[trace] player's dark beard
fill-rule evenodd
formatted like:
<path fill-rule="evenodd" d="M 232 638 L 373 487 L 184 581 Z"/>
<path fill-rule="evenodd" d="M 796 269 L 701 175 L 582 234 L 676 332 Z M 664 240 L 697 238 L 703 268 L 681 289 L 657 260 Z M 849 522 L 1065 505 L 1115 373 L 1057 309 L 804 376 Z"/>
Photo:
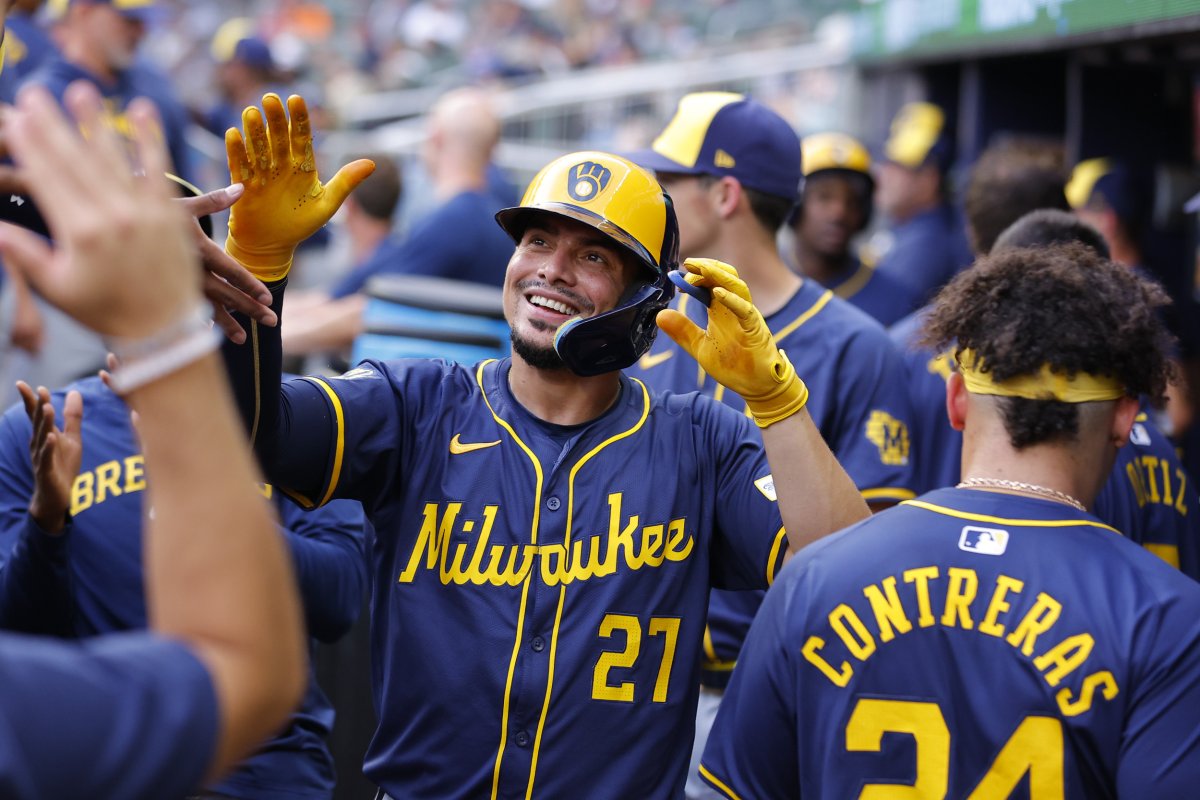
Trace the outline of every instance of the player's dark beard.
<path fill-rule="evenodd" d="M 563 370 L 567 369 L 566 365 L 553 347 L 544 348 L 535 346 L 527 340 L 520 337 L 514 329 L 510 334 L 513 351 L 531 366 L 537 369 L 550 370 Z"/>

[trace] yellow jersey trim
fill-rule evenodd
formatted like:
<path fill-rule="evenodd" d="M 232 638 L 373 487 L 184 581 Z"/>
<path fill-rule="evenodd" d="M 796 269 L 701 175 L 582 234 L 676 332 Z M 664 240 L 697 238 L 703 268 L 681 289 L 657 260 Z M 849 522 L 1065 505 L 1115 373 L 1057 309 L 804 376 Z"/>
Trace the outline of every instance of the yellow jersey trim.
<path fill-rule="evenodd" d="M 766 573 L 767 583 L 767 587 L 771 586 L 778 572 L 779 555 L 781 547 L 786 551 L 788 547 L 787 536 L 785 527 L 781 527 L 777 533 L 770 552 Z"/>
<path fill-rule="evenodd" d="M 790 323 L 772 335 L 777 345 L 780 340 L 790 334 L 808 321 L 823 309 L 828 303 L 833 296 L 833 290 L 826 290 L 822 296 L 815 301 L 812 306 Z"/>
<path fill-rule="evenodd" d="M 780 341 L 812 318 L 826 306 L 833 295 L 832 289 L 827 291 L 815 301 L 813 305 L 791 322 L 777 332 L 772 334 L 774 341 L 778 345 Z M 718 383 L 713 392 L 712 397 L 717 402 L 723 402 L 726 389 L 723 384 Z M 698 388 L 703 389 L 705 374 L 702 367 L 698 369 Z M 751 416 L 749 409 L 744 407 L 744 412 L 747 417 Z"/>
<path fill-rule="evenodd" d="M 1120 535 L 1120 532 L 1108 525 L 1096 521 L 1075 519 L 1041 520 L 1006 518 L 961 511 L 937 505 L 920 500 L 906 500 L 900 504 L 913 506 L 944 515 L 968 520 L 985 522 L 1003 525 L 1010 525 L 1036 527 L 1062 527 L 1089 526 L 1111 531 Z"/>
<path fill-rule="evenodd" d="M 517 659 L 523 637 L 523 628 L 528 591 L 534 570 L 530 570 L 522 587 L 521 603 L 516 629 L 516 635 L 507 674 L 503 701 L 501 735 L 494 769 L 491 796 L 494 800 L 498 794 L 498 784 L 504 752 L 507 742 L 508 723 L 512 684 Z M 489 364 L 496 363 L 496 359 L 489 359 L 480 363 L 476 372 L 476 381 L 484 401 L 495 421 L 507 431 L 533 464 L 536 478 L 536 484 L 531 532 L 531 544 L 536 545 L 540 512 L 543 475 L 540 463 L 534 454 L 516 433 L 509 423 L 497 415 L 488 398 L 483 383 L 483 371 Z"/>
<path fill-rule="evenodd" d="M 1181 565 L 1178 546 L 1169 544 L 1151 543 L 1143 543 L 1144 548 L 1164 561 L 1173 567 L 1179 569 Z"/>
<path fill-rule="evenodd" d="M 700 774 L 704 777 L 730 800 L 742 800 L 731 788 L 718 778 L 702 763 L 697 767 Z"/>
<path fill-rule="evenodd" d="M 307 497 L 298 492 L 283 487 L 279 487 L 280 491 L 299 505 L 306 510 L 310 510 L 316 507 L 316 503 Z"/>
<path fill-rule="evenodd" d="M 915 498 L 916 494 L 911 490 L 897 487 L 895 488 L 874 488 L 861 490 L 860 494 L 866 501 L 879 500 L 895 500 L 898 502 Z"/>
<path fill-rule="evenodd" d="M 873 275 L 874 270 L 869 266 L 860 260 L 858 269 L 848 278 L 832 290 L 839 297 L 843 299 L 848 299 L 856 294 L 865 287 Z"/>
<path fill-rule="evenodd" d="M 333 408 L 336 428 L 336 441 L 333 464 L 331 469 L 327 487 L 318 505 L 323 505 L 331 500 L 339 481 L 343 463 L 345 444 L 345 424 L 344 415 L 340 399 L 330 385 L 320 378 L 311 377 L 306 378 L 319 386 L 327 395 Z"/>
<path fill-rule="evenodd" d="M 736 664 L 736 661 L 730 661 L 719 658 L 715 651 L 715 646 L 712 640 L 710 625 L 706 624 L 704 630 L 702 645 L 704 656 L 702 663 L 702 669 L 710 671 L 723 672 L 727 672 L 732 671 Z"/>
<path fill-rule="evenodd" d="M 631 381 L 639 386 L 642 392 L 643 410 L 638 420 L 629 428 L 606 439 L 587 452 L 570 470 L 568 478 L 568 497 L 566 523 L 564 538 L 564 548 L 569 548 L 573 526 L 573 508 L 575 479 L 582 467 L 596 455 L 608 446 L 635 433 L 643 427 L 647 419 L 651 404 L 648 390 L 644 383 L 632 377 Z M 532 797 L 534 783 L 536 776 L 541 742 L 553 688 L 556 650 L 566 589 L 565 584 L 561 587 L 551 639 L 550 653 L 545 697 L 534 739 L 529 779 L 527 787 L 527 799 Z"/>

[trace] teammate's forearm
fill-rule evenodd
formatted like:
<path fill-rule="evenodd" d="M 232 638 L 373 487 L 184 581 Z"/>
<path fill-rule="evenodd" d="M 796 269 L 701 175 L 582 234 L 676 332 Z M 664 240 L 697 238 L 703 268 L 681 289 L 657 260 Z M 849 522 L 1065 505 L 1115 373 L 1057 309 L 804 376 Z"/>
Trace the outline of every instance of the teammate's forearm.
<path fill-rule="evenodd" d="M 857 488 L 829 449 L 805 408 L 763 429 L 762 433 L 764 445 L 773 476 L 781 514 L 789 539 L 789 553 L 793 554 L 807 544 L 869 516 L 870 511 Z"/>
<path fill-rule="evenodd" d="M 261 479 L 249 453 L 217 358 L 209 356 L 132 392 L 126 400 L 140 417 L 138 428 L 145 452 L 146 506 L 154 511 L 146 521 L 145 564 L 148 617 L 152 629 L 188 642 L 210 670 L 221 706 L 223 734 L 213 769 L 221 769 L 246 754 L 282 723 L 301 695 L 307 675 L 306 641 L 290 556 L 271 509 L 256 487 Z"/>
<path fill-rule="evenodd" d="M 364 296 L 355 294 L 341 299 L 328 301 L 325 305 L 311 309 L 304 314 L 302 319 L 289 318 L 287 327 L 282 333 L 284 350 L 289 356 L 328 352 L 336 352 L 349 348 L 364 329 L 364 314 L 367 300 Z"/>

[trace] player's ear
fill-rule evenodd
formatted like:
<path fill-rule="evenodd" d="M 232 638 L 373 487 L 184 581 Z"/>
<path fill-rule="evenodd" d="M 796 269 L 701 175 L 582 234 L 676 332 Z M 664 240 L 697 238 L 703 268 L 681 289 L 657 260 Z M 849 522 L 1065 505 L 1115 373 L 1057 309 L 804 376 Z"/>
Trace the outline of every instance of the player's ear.
<path fill-rule="evenodd" d="M 961 374 L 956 371 L 950 374 L 946 384 L 946 409 L 950 425 L 955 430 L 960 432 L 965 428 L 966 409 L 968 404 L 967 391 Z"/>
<path fill-rule="evenodd" d="M 1122 447 L 1128 442 L 1132 426 L 1139 411 L 1139 404 L 1138 399 L 1126 396 L 1118 399 L 1115 405 L 1110 436 L 1117 448 Z"/>
<path fill-rule="evenodd" d="M 730 176 L 724 176 L 716 182 L 714 197 L 715 207 L 723 219 L 731 216 L 737 208 L 744 193 L 743 187 L 737 179 Z"/>

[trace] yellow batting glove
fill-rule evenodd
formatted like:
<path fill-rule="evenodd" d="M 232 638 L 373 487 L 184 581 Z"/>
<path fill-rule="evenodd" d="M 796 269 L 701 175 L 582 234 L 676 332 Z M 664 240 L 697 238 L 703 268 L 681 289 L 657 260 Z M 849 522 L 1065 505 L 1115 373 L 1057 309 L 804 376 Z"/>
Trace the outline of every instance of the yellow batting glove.
<path fill-rule="evenodd" d="M 264 282 L 280 281 L 290 270 L 296 246 L 321 228 L 334 214 L 351 191 L 374 171 L 374 162 L 362 158 L 345 166 L 326 184 L 321 183 L 316 167 L 310 122 L 304 100 L 296 95 L 289 96 L 287 111 L 278 95 L 271 93 L 263 97 L 261 113 L 255 105 L 244 109 L 242 117 L 245 137 L 235 128 L 228 129 L 225 139 L 232 182 L 244 184 L 245 194 L 231 207 L 226 252 Z"/>
<path fill-rule="evenodd" d="M 756 423 L 764 428 L 793 414 L 803 408 L 808 398 L 808 391 L 783 351 L 779 350 L 761 314 L 752 303 L 748 288 L 732 266 L 713 259 L 688 259 L 683 264 L 689 284 L 711 288 L 713 301 L 708 311 L 708 329 L 702 330 L 684 315 L 670 308 L 657 315 L 657 325 L 686 351 L 710 374 L 728 389 L 741 396 Z"/>

